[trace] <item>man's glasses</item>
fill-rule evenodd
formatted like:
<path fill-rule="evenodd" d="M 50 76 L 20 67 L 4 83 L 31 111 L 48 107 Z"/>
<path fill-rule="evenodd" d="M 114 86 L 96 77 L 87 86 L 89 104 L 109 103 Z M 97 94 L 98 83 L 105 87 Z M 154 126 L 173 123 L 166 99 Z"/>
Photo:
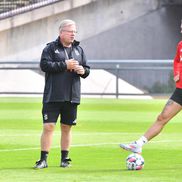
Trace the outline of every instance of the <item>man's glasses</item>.
<path fill-rule="evenodd" d="M 77 31 L 73 30 L 63 30 L 65 29 L 61 30 L 68 33 L 75 33 L 73 34 L 79 33 Z"/>

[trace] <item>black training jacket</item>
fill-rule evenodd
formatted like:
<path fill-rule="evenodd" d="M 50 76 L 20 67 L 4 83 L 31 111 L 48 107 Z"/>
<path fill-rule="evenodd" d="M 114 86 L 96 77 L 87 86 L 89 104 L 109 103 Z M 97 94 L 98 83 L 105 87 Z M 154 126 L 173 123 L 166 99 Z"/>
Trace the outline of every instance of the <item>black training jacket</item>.
<path fill-rule="evenodd" d="M 66 58 L 64 48 L 60 41 L 60 40 L 59 36 L 55 41 L 52 42 L 47 44 L 47 45 L 43 50 L 41 57 L 40 63 L 40 67 L 43 72 L 45 72 L 45 83 L 43 101 L 44 103 L 55 102 L 59 102 L 70 101 L 70 102 L 79 104 L 80 102 L 80 77 L 85 78 L 89 75 L 90 71 L 90 67 L 87 65 L 87 61 L 83 50 L 79 45 L 79 42 L 75 41 L 74 42 L 73 41 L 71 54 L 73 59 L 78 60 L 79 64 L 83 66 L 85 70 L 85 74 L 83 75 L 78 75 L 77 73 L 73 72 L 67 71 L 67 67 L 65 62 Z"/>

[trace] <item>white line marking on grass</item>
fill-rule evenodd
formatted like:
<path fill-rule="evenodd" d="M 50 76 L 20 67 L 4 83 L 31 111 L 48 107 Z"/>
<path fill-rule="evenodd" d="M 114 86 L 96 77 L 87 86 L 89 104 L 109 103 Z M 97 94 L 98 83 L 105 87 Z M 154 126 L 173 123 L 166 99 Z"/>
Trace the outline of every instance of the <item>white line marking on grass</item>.
<path fill-rule="evenodd" d="M 86 136 L 84 135 L 90 135 L 88 136 L 93 135 L 128 135 L 132 133 L 130 133 L 124 132 L 88 132 L 90 133 L 86 132 L 88 133 L 75 133 L 72 135 L 77 136 L 82 135 Z M 34 134 L 11 134 L 13 135 L 9 134 L 11 135 L 5 134 L 0 134 L 0 137 L 19 137 L 26 136 L 24 137 L 28 136 L 26 137 L 33 136 L 39 136 L 42 134 L 40 133 L 36 133 Z M 133 133 L 131 134 L 133 135 L 139 135 L 142 133 Z M 60 133 L 54 133 L 54 136 L 56 136 L 60 135 Z"/>
<path fill-rule="evenodd" d="M 88 147 L 86 146 L 90 147 L 95 146 L 112 145 L 119 145 L 119 141 L 118 143 L 104 143 L 88 144 L 74 144 L 70 146 L 75 147 Z M 8 152 L 21 151 L 34 150 L 38 150 L 41 148 L 39 147 L 34 147 L 32 148 L 27 148 L 11 149 L 0 149 L 0 152 Z M 181 142 L 182 140 L 181 141 L 179 140 L 161 140 L 159 141 L 151 141 L 151 143 L 170 143 L 177 142 Z M 53 148 L 59 148 L 59 146 L 52 146 L 54 147 L 50 147 Z M 124 143 L 129 143 L 127 142 L 121 142 Z"/>
<path fill-rule="evenodd" d="M 182 140 L 160 140 L 158 141 L 150 141 L 150 143 L 169 143 L 178 142 L 182 142 Z"/>

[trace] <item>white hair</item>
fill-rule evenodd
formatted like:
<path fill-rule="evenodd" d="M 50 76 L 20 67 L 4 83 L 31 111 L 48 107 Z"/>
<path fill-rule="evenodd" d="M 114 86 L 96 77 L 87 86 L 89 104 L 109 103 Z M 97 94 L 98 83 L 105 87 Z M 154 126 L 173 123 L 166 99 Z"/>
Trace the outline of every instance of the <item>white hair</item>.
<path fill-rule="evenodd" d="M 64 20 L 60 22 L 59 31 L 63 31 L 61 30 L 66 26 L 72 25 L 76 25 L 76 24 L 73 20 L 67 19 Z"/>

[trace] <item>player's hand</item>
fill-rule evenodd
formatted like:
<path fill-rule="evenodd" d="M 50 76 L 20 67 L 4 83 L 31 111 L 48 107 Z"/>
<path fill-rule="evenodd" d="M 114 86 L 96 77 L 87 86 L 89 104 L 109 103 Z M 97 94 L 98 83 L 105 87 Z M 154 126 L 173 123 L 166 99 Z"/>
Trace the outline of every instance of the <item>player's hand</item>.
<path fill-rule="evenodd" d="M 177 82 L 178 82 L 180 78 L 180 74 L 176 74 L 178 75 L 174 76 L 174 81 Z"/>
<path fill-rule="evenodd" d="M 85 73 L 85 68 L 84 70 L 83 66 L 79 65 L 77 67 L 76 65 L 75 72 L 80 75 L 86 74 Z"/>
<path fill-rule="evenodd" d="M 70 59 L 65 61 L 67 66 L 67 70 L 71 70 L 70 71 L 77 69 L 76 68 L 79 64 L 79 62 L 73 59 Z"/>

